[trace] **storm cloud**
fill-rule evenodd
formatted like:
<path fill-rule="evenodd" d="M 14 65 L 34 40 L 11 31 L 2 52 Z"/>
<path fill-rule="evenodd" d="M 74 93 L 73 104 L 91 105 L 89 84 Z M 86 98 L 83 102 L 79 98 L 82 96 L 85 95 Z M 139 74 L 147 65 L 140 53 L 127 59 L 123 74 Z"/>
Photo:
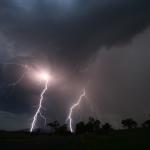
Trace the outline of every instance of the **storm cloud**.
<path fill-rule="evenodd" d="M 149 25 L 150 21 L 150 2 L 146 0 L 142 0 L 137 1 L 133 0 L 125 0 L 121 1 L 117 0 L 113 1 L 112 0 L 100 1 L 95 0 L 93 1 L 87 0 L 73 1 L 58 1 L 48 0 L 38 1 L 40 0 L 26 1 L 28 2 L 14 0 L 12 1 L 6 0 L 2 0 L 0 6 L 0 27 L 4 34 L 8 37 L 10 41 L 14 41 L 16 45 L 16 49 L 20 49 L 17 51 L 25 51 L 33 55 L 47 55 L 49 60 L 52 62 L 58 61 L 62 63 L 62 62 L 68 65 L 75 65 L 80 63 L 80 65 L 90 58 L 96 54 L 100 47 L 104 46 L 109 48 L 114 45 L 123 44 L 131 41 L 134 36 L 144 30 Z"/>
<path fill-rule="evenodd" d="M 136 118 L 140 120 L 142 115 L 149 113 L 147 108 L 149 105 L 148 101 L 149 97 L 148 90 L 150 84 L 148 80 L 150 62 L 148 57 L 150 53 L 149 50 L 149 45 L 150 7 L 150 1 L 146 0 L 69 0 L 10 0 L 0 0 L 0 62 L 4 62 L 8 61 L 15 62 L 32 62 L 42 64 L 48 66 L 50 65 L 55 74 L 61 74 L 64 78 L 62 82 L 57 85 L 47 93 L 47 104 L 48 109 L 47 116 L 50 116 L 54 119 L 64 120 L 70 106 L 82 87 L 87 86 L 88 93 L 90 98 L 95 111 L 94 115 L 100 118 L 108 119 L 115 123 L 114 118 L 120 119 L 121 117 L 133 114 Z M 31 112 L 33 107 L 36 103 L 35 99 L 38 99 L 40 88 L 35 90 L 28 85 L 24 86 L 23 83 L 13 91 L 10 89 L 2 89 L 0 96 L 1 110 L 16 113 L 22 113 Z M 10 71 L 14 73 L 15 69 L 6 68 L 1 70 L 1 83 L 8 72 Z M 83 114 L 89 113 L 91 108 L 87 108 Z M 138 115 L 134 115 L 134 112 L 140 111 Z M 137 109 L 133 106 L 138 103 Z M 57 114 L 54 112 L 59 108 Z M 139 95 L 135 93 L 140 93 Z"/>

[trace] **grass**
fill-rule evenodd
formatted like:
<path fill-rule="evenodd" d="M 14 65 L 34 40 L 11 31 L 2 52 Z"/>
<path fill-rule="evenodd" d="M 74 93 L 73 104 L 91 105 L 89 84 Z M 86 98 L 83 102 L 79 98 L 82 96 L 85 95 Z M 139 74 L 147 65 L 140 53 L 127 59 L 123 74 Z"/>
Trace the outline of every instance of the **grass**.
<path fill-rule="evenodd" d="M 32 135 L 24 133 L 6 132 L 0 133 L 0 145 L 4 150 L 8 148 L 9 149 L 38 149 L 43 149 L 58 150 L 56 149 L 65 150 L 116 150 L 150 150 L 150 130 L 148 129 L 136 129 L 134 130 L 129 130 L 115 131 L 107 135 L 90 134 L 80 135 L 63 136 L 49 135 Z"/>

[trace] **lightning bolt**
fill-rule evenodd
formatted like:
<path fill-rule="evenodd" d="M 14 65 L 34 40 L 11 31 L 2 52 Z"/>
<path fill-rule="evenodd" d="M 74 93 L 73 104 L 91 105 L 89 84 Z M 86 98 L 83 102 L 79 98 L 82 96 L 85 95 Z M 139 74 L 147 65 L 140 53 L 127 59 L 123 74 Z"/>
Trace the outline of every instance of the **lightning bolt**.
<path fill-rule="evenodd" d="M 48 78 L 44 76 L 45 84 L 44 88 L 41 93 L 40 97 L 40 101 L 38 107 L 38 108 L 33 118 L 32 124 L 31 125 L 30 132 L 32 132 L 34 128 L 37 121 L 38 114 L 45 122 L 44 126 L 45 125 L 47 124 L 47 120 L 45 116 L 41 113 L 41 109 L 45 109 L 42 107 L 42 104 L 45 92 L 47 91 L 49 79 Z M 26 65 L 15 63 L 7 62 L 5 63 L 0 63 L 0 64 L 5 65 L 13 65 L 21 67 L 25 69 L 25 70 L 19 79 L 14 82 L 7 85 L 8 87 L 12 86 L 14 87 L 16 86 L 22 81 L 26 74 L 28 72 L 32 69 L 31 68 L 25 64 Z M 0 87 L 0 88 L 4 88 L 2 87 Z"/>
<path fill-rule="evenodd" d="M 85 89 L 84 89 L 77 102 L 71 106 L 68 117 L 67 116 L 67 120 L 69 120 L 69 128 L 72 133 L 74 132 L 72 125 L 72 119 L 73 121 L 72 116 L 73 112 L 75 108 L 79 106 L 84 96 L 85 98 L 86 96 L 86 94 Z"/>
<path fill-rule="evenodd" d="M 30 133 L 34 130 L 37 120 L 39 114 L 45 121 L 46 124 L 46 118 L 42 115 L 41 111 L 43 99 L 44 99 L 44 95 L 46 92 L 48 88 L 48 79 L 46 79 L 45 84 L 45 86 L 41 93 L 40 98 L 40 99 L 39 103 L 38 108 L 33 118 L 33 120 L 31 124 Z"/>

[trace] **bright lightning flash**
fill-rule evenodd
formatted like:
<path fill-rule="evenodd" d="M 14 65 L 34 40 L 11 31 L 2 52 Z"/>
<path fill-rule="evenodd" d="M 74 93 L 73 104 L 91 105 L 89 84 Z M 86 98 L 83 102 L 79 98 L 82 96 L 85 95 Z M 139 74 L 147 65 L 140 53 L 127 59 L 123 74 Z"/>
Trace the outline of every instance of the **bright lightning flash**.
<path fill-rule="evenodd" d="M 45 72 L 41 72 L 39 77 L 43 80 L 48 81 L 50 77 L 48 73 Z"/>
<path fill-rule="evenodd" d="M 40 115 L 45 121 L 46 124 L 46 118 L 42 115 L 41 111 L 43 99 L 44 99 L 44 95 L 46 92 L 48 88 L 48 84 L 50 79 L 50 77 L 48 73 L 42 72 L 42 74 L 41 72 L 39 76 L 41 81 L 42 79 L 45 83 L 44 89 L 42 91 L 40 96 L 40 100 L 39 103 L 38 108 L 33 118 L 33 120 L 31 124 L 30 132 L 32 132 L 34 130 L 36 122 L 37 122 L 38 115 Z"/>
<path fill-rule="evenodd" d="M 43 71 L 40 71 L 42 72 L 37 74 L 36 72 L 36 78 L 37 76 L 38 80 L 46 82 L 45 83 L 45 84 L 44 88 L 41 93 L 40 98 L 40 99 L 39 103 L 38 108 L 33 118 L 33 119 L 31 126 L 30 131 L 31 133 L 34 129 L 35 125 L 36 124 L 38 115 L 43 119 L 44 119 L 45 123 L 46 126 L 46 118 L 41 112 L 42 107 L 43 109 L 42 104 L 44 97 L 44 95 L 48 88 L 48 84 L 51 79 L 48 73 Z M 24 72 L 18 80 L 12 83 L 8 84 L 8 86 L 14 86 L 14 87 L 18 85 L 23 79 L 25 76 L 25 74 L 32 70 L 32 71 L 34 70 L 29 67 L 29 66 L 21 64 L 15 63 L 11 63 L 7 62 L 9 63 L 0 63 L 0 64 L 5 65 L 14 65 L 24 68 L 25 70 Z M 0 88 L 2 88 L 1 86 Z"/>
<path fill-rule="evenodd" d="M 72 116 L 73 112 L 76 107 L 79 106 L 84 96 L 85 98 L 86 96 L 86 94 L 85 89 L 84 89 L 77 102 L 71 106 L 67 120 L 69 120 L 69 128 L 72 133 L 74 132 L 73 130 L 72 123 L 72 119 L 73 121 Z"/>

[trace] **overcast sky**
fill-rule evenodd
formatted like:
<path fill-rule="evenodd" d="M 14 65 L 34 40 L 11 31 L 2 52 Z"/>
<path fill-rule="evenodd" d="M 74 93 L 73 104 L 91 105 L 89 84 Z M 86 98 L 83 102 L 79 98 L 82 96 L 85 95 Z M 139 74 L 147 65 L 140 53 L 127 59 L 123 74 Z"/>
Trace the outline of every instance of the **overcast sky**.
<path fill-rule="evenodd" d="M 0 90 L 0 128 L 5 129 L 12 129 L 29 128 L 33 115 L 35 112 L 37 104 L 43 85 L 29 79 L 30 73 L 15 87 L 7 87 L 8 84 L 18 79 L 24 70 L 20 67 L 15 65 L 3 65 L 6 63 L 15 63 L 26 64 L 36 68 L 41 67 L 49 69 L 57 80 L 50 86 L 44 100 L 45 111 L 43 112 L 49 121 L 57 120 L 64 124 L 69 108 L 77 99 L 81 93 L 82 90 L 85 86 L 88 100 L 84 100 L 74 114 L 75 121 L 85 120 L 89 116 L 93 116 L 103 121 L 110 121 L 115 127 L 119 127 L 119 121 L 126 117 L 133 117 L 140 122 L 148 118 L 150 111 L 150 96 L 149 92 L 150 86 L 150 50 L 150 1 L 146 0 L 61 0 L 0 0 L 0 7 L 0 81 L 1 85 Z M 40 118 L 37 127 L 44 127 Z"/>

